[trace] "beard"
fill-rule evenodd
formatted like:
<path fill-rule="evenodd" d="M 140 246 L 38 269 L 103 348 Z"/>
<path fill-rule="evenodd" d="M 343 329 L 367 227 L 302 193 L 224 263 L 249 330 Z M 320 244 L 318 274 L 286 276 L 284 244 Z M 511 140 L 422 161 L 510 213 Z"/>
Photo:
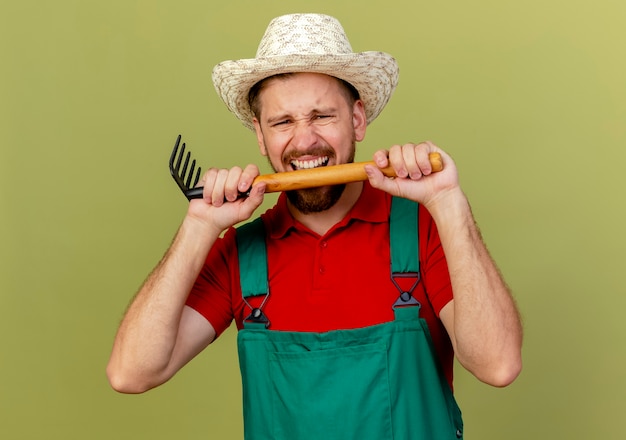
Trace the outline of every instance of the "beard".
<path fill-rule="evenodd" d="M 339 200 L 345 189 L 346 185 L 342 184 L 318 188 L 313 188 L 287 191 L 286 196 L 293 206 L 299 211 L 304 214 L 318 213 L 330 209 Z"/>
<path fill-rule="evenodd" d="M 329 209 L 334 206 L 341 197 L 346 187 L 344 184 L 329 186 L 286 191 L 286 195 L 290 203 L 299 211 L 304 214 L 308 214 L 322 212 Z M 325 149 L 317 149 L 312 154 L 323 156 L 334 157 L 334 151 L 330 148 Z M 351 152 L 346 163 L 350 163 L 354 162 L 356 145 L 355 139 L 353 139 Z M 290 164 L 292 157 L 284 156 L 283 163 Z M 277 171 L 270 160 L 270 164 L 276 173 Z"/>

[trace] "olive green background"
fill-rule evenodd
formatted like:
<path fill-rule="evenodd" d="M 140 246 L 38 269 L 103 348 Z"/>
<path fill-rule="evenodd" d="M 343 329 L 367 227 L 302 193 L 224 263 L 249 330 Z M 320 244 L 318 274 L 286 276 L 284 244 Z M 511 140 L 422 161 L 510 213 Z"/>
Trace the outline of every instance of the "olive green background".
<path fill-rule="evenodd" d="M 624 439 L 622 419 L 626 407 L 625 288 L 626 253 L 624 175 L 626 128 L 626 3 L 621 0 L 432 1 L 412 0 L 363 1 L 174 1 L 122 0 L 100 1 L 2 1 L 0 8 L 0 197 L 0 437 L 10 439 L 241 439 L 239 372 L 232 329 L 161 388 L 136 396 L 115 394 L 106 383 L 105 367 L 116 328 L 129 300 L 167 247 L 185 211 L 186 202 L 169 175 L 166 164 L 177 133 L 181 133 L 203 166 L 264 165 L 252 136 L 224 107 L 210 84 L 210 69 L 221 60 L 252 57 L 270 18 L 288 12 L 325 12 L 340 18 L 356 51 L 381 50 L 394 54 L 401 67 L 400 86 L 358 150 L 358 160 L 368 160 L 374 150 L 396 143 L 432 139 L 453 155 L 486 241 L 516 296 L 525 321 L 524 372 L 511 387 L 491 389 L 457 367 L 456 392 L 466 420 L 466 439 Z"/>

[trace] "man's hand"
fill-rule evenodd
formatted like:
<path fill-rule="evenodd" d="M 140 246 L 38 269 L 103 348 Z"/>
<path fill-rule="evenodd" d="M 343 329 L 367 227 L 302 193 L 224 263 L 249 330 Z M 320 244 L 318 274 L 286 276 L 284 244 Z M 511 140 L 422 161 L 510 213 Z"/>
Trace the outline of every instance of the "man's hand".
<path fill-rule="evenodd" d="M 187 216 L 200 220 L 218 235 L 226 229 L 250 218 L 263 201 L 266 183 L 259 183 L 250 189 L 252 182 L 260 173 L 257 165 L 249 165 L 244 169 L 234 167 L 230 169 L 223 169 L 211 168 L 203 176 L 197 186 L 204 186 L 203 199 L 191 199 Z M 239 195 L 246 192 L 250 190 L 250 195 L 244 198 Z"/>
<path fill-rule="evenodd" d="M 366 170 L 369 180 L 373 187 L 380 189 L 393 195 L 413 200 L 423 204 L 428 208 L 431 204 L 435 203 L 448 192 L 457 189 L 459 185 L 457 169 L 452 158 L 430 141 L 426 141 L 418 144 L 410 143 L 392 146 L 389 150 L 378 150 L 372 158 L 378 167 L 367 166 Z M 434 152 L 440 153 L 443 161 L 443 171 L 434 174 L 429 159 L 429 154 Z M 378 168 L 384 168 L 391 165 L 398 176 L 394 178 L 385 177 Z"/>

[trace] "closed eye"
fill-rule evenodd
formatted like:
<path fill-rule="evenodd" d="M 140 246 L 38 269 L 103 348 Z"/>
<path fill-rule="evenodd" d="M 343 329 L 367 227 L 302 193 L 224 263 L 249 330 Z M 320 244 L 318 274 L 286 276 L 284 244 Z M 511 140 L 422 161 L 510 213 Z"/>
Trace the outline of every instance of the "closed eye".
<path fill-rule="evenodd" d="M 327 114 L 318 114 L 312 119 L 316 121 L 326 122 L 330 121 L 334 116 L 335 115 Z"/>
<path fill-rule="evenodd" d="M 273 127 L 284 125 L 286 125 L 290 123 L 291 121 L 287 119 L 283 120 L 280 120 L 272 124 Z"/>

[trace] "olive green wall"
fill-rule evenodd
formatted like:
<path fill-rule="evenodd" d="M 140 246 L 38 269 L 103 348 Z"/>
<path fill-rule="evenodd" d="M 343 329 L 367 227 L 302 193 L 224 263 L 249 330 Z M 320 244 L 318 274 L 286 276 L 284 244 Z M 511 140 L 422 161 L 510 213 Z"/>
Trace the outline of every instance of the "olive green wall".
<path fill-rule="evenodd" d="M 197 0 L 3 1 L 0 7 L 0 195 L 0 437 L 15 439 L 162 439 L 241 438 L 239 376 L 232 330 L 161 388 L 139 396 L 118 395 L 108 387 L 104 371 L 115 330 L 128 301 L 165 250 L 185 211 L 186 203 L 168 174 L 167 162 L 176 134 L 182 133 L 203 166 L 229 166 L 257 162 L 267 169 L 253 138 L 226 110 L 212 88 L 209 71 L 220 60 L 251 57 L 270 18 L 287 12 L 325 12 L 339 17 L 356 51 L 383 50 L 395 55 L 401 67 L 401 81 L 394 97 L 359 148 L 358 159 L 367 160 L 375 149 L 394 143 L 432 139 L 453 154 L 485 238 L 517 298 L 525 319 L 525 370 L 509 389 L 491 389 L 457 368 L 456 392 L 466 418 L 466 439 L 621 439 L 625 433 L 619 421 L 626 408 L 626 328 L 621 317 L 626 306 L 624 173 L 626 129 L 626 3 L 620 0 L 433 1 L 411 0 L 365 1 L 201 1 Z"/>

